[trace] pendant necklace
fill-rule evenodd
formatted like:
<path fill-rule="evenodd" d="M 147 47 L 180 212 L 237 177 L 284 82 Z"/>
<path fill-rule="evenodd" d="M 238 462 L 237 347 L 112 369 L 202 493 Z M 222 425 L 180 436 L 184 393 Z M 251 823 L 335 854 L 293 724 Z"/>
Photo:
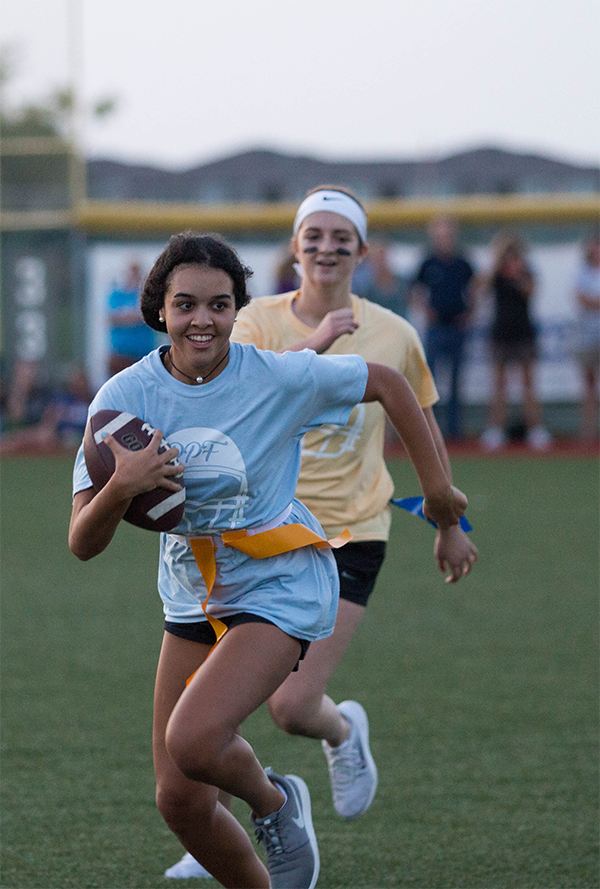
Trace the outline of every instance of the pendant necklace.
<path fill-rule="evenodd" d="M 229 356 L 230 349 L 228 349 L 224 356 L 217 363 L 204 377 L 202 376 L 193 377 L 180 370 L 174 363 L 171 353 L 171 347 L 169 347 L 165 354 L 168 357 L 173 369 L 183 376 L 195 383 L 200 384 L 207 380 L 207 379 L 225 360 Z"/>

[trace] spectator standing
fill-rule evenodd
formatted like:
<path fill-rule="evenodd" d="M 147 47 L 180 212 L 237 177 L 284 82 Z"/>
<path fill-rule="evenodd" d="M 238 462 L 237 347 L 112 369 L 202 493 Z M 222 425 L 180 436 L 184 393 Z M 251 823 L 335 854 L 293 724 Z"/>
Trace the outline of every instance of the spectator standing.
<path fill-rule="evenodd" d="M 542 424 L 541 406 L 536 395 L 534 381 L 534 366 L 536 355 L 536 332 L 531 316 L 530 305 L 535 286 L 534 276 L 526 260 L 524 244 L 514 235 L 500 235 L 493 246 L 494 263 L 489 282 L 489 290 L 494 302 L 494 314 L 490 333 L 493 365 L 493 390 L 490 403 L 489 424 L 482 437 L 482 444 L 488 450 L 497 450 L 506 443 L 507 397 L 507 368 L 514 365 L 520 370 L 523 390 L 523 406 L 527 430 L 526 437 L 528 445 L 538 450 L 546 449 L 551 443 L 551 436 Z"/>
<path fill-rule="evenodd" d="M 109 296 L 110 353 L 109 370 L 111 376 L 136 362 L 150 352 L 155 347 L 155 337 L 151 329 L 144 323 L 139 305 L 139 298 L 142 281 L 141 269 L 137 263 L 130 263 L 123 286 L 115 288 Z"/>
<path fill-rule="evenodd" d="M 600 236 L 596 234 L 587 240 L 584 251 L 584 261 L 579 271 L 576 282 L 576 298 L 578 318 L 577 329 L 577 355 L 581 368 L 583 380 L 583 389 L 580 432 L 581 438 L 586 441 L 595 441 L 598 437 L 598 417 L 599 413 L 598 392 L 598 383 L 600 364 Z"/>
<path fill-rule="evenodd" d="M 422 263 L 413 282 L 413 295 L 424 303 L 426 312 L 425 350 L 428 363 L 435 379 L 442 362 L 447 362 L 450 370 L 450 391 L 446 409 L 446 424 L 442 430 L 448 438 L 461 438 L 462 432 L 461 373 L 463 364 L 465 340 L 472 308 L 474 281 L 474 269 L 460 251 L 458 244 L 458 227 L 455 221 L 447 217 L 439 217 L 432 221 L 429 230 L 431 250 Z"/>

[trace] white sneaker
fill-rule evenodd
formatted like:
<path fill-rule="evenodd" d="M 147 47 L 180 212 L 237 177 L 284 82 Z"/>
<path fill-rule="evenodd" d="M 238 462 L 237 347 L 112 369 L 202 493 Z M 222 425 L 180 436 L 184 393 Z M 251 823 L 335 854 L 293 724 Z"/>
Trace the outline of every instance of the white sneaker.
<path fill-rule="evenodd" d="M 535 426 L 528 430 L 527 435 L 527 444 L 535 450 L 545 450 L 549 448 L 552 443 L 552 437 L 546 428 L 542 426 Z"/>
<path fill-rule="evenodd" d="M 377 769 L 369 748 L 369 731 L 367 714 L 362 706 L 354 701 L 344 701 L 338 705 L 338 709 L 350 724 L 351 729 L 349 737 L 340 746 L 332 747 L 325 741 L 321 742 L 328 763 L 334 806 L 339 816 L 347 820 L 358 818 L 366 812 L 373 800 L 377 789 L 378 777 Z"/>
<path fill-rule="evenodd" d="M 492 426 L 487 428 L 481 437 L 480 442 L 484 449 L 490 451 L 495 451 L 501 449 L 506 444 L 507 438 L 504 430 L 499 427 Z"/>
<path fill-rule="evenodd" d="M 167 878 L 183 879 L 192 878 L 212 878 L 212 875 L 201 865 L 197 861 L 189 852 L 186 852 L 180 861 L 166 870 L 164 876 Z"/>

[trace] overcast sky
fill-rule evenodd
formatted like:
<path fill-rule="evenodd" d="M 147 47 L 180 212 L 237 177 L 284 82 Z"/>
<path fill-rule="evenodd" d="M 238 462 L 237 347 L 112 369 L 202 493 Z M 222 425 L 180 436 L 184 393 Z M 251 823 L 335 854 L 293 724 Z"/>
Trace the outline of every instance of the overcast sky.
<path fill-rule="evenodd" d="M 594 0 L 283 0 L 1 0 L 2 44 L 14 51 L 15 73 L 7 96 L 11 103 L 41 97 L 76 73 L 83 104 L 109 95 L 118 99 L 118 110 L 104 123 L 86 121 L 81 130 L 88 155 L 147 162 L 173 167 L 189 166 L 251 147 L 265 147 L 338 159 L 400 159 L 430 157 L 485 144 L 536 152 L 584 163 L 598 164 L 600 148 L 600 2 Z"/>

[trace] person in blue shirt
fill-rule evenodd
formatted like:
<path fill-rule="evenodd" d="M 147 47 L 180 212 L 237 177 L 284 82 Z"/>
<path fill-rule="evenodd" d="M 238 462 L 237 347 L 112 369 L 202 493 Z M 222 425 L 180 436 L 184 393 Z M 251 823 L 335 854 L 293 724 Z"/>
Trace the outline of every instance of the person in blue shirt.
<path fill-rule="evenodd" d="M 422 262 L 413 281 L 413 297 L 421 300 L 425 307 L 427 327 L 424 343 L 427 361 L 435 379 L 441 363 L 447 362 L 450 372 L 450 390 L 443 433 L 450 438 L 460 438 L 463 432 L 462 417 L 461 374 L 463 363 L 465 342 L 473 306 L 473 296 L 475 281 L 474 270 L 470 264 L 460 253 L 458 247 L 458 228 L 454 220 L 447 217 L 438 217 L 430 225 L 431 252 Z"/>
<path fill-rule="evenodd" d="M 131 263 L 122 287 L 115 288 L 110 294 L 108 300 L 109 313 L 108 317 L 110 340 L 109 371 L 112 375 L 126 368 L 150 352 L 155 347 L 155 334 L 144 322 L 140 309 L 139 302 L 142 279 L 140 266 L 136 263 Z"/>
<path fill-rule="evenodd" d="M 265 771 L 237 727 L 273 694 L 302 658 L 310 642 L 332 634 L 340 585 L 331 548 L 344 540 L 325 541 L 320 524 L 295 496 L 304 433 L 324 423 L 344 424 L 358 401 L 380 401 L 402 439 L 415 467 L 425 498 L 425 513 L 443 529 L 458 523 L 466 507 L 466 497 L 449 483 L 424 416 L 405 378 L 394 370 L 353 355 L 321 356 L 310 350 L 280 354 L 229 341 L 238 310 L 248 302 L 246 270 L 231 247 L 215 237 L 186 233 L 172 237 L 148 276 L 140 303 L 148 326 L 169 335 L 170 342 L 107 381 L 90 405 L 90 415 L 106 408 L 140 416 L 155 429 L 150 446 L 137 452 L 123 449 L 107 431 L 103 440 L 115 456 L 115 471 L 103 489 L 94 490 L 81 450 L 75 463 L 69 546 L 77 557 L 87 561 L 107 548 L 134 496 L 159 486 L 175 493 L 185 487 L 185 512 L 179 525 L 161 538 L 159 584 L 166 620 L 155 690 L 153 746 L 159 811 L 187 850 L 224 886 L 263 889 L 314 889 L 319 871 L 318 845 L 312 824 L 308 789 L 299 777 Z M 265 869 L 239 822 L 218 800 L 219 790 L 245 800 L 268 861 Z M 172 446 L 159 455 L 164 433 Z"/>

